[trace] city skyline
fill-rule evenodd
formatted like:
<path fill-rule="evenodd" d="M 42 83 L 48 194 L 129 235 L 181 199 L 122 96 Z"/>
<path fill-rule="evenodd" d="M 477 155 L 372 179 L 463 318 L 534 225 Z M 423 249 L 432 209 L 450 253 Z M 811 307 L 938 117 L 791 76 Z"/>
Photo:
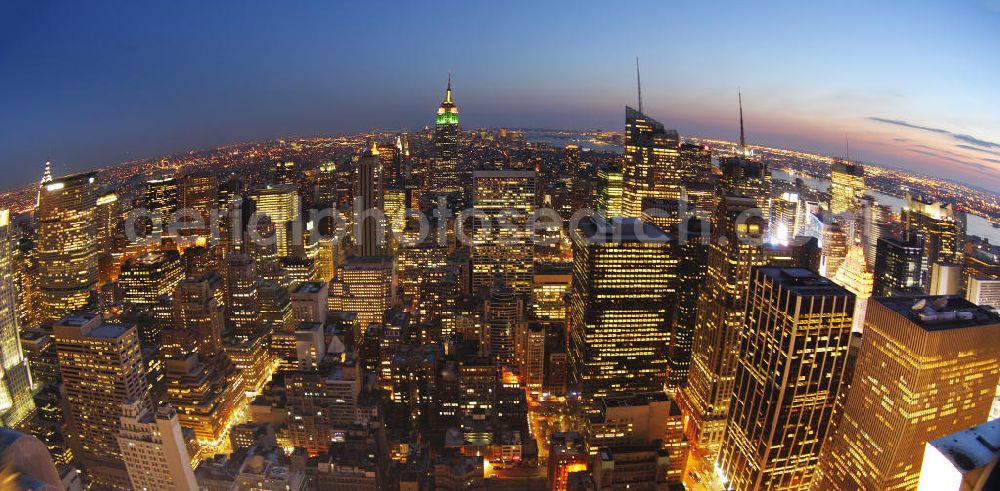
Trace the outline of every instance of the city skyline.
<path fill-rule="evenodd" d="M 626 12 L 586 5 L 570 8 L 551 4 L 528 11 L 516 4 L 495 12 L 486 7 L 330 6 L 286 12 L 273 26 L 260 21 L 271 8 L 256 4 L 239 13 L 220 4 L 190 15 L 168 6 L 139 10 L 117 5 L 115 21 L 107 17 L 108 4 L 80 11 L 72 6 L 10 6 L 6 17 L 15 23 L 7 32 L 0 56 L 18 68 L 0 84 L 11 97 L 0 123 L 0 167 L 6 172 L 5 191 L 34 181 L 43 162 L 50 159 L 59 175 L 131 160 L 249 141 L 378 129 L 421 128 L 433 124 L 426 114 L 439 100 L 448 70 L 453 72 L 464 127 L 522 127 L 617 130 L 621 104 L 635 104 L 634 57 L 641 58 L 645 112 L 684 135 L 736 140 L 736 91 L 743 90 L 749 143 L 845 156 L 858 160 L 944 178 L 988 189 L 1000 186 L 1000 123 L 989 109 L 1000 104 L 988 81 L 998 78 L 990 47 L 1000 42 L 1000 11 L 994 1 L 980 0 L 945 6 L 921 4 L 902 12 L 887 6 L 751 7 L 720 3 L 718 15 L 706 16 L 690 7 L 641 4 Z M 847 26 L 842 37 L 812 28 L 816 22 Z M 682 18 L 667 30 L 657 27 L 656 18 Z M 185 21 L 185 36 L 175 36 L 169 21 Z M 632 36 L 619 36 L 618 24 L 633 22 Z M 377 28 L 366 33 L 364 18 L 378 18 Z M 537 44 L 538 37 L 559 41 Z"/>

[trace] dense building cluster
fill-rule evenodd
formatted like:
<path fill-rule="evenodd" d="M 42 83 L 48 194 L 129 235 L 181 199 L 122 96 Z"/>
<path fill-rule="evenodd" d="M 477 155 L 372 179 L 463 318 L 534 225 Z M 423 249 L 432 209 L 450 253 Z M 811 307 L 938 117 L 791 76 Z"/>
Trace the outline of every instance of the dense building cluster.
<path fill-rule="evenodd" d="M 520 131 L 462 130 L 450 80 L 432 128 L 414 133 L 374 134 L 317 143 L 290 160 L 255 149 L 188 166 L 158 166 L 110 185 L 97 172 L 41 178 L 35 206 L 19 215 L 0 210 L 0 424 L 0 455 L 4 469 L 26 489 L 246 490 L 704 489 L 771 490 L 985 489 L 1000 452 L 994 418 L 1000 416 L 1000 249 L 968 233 L 954 206 L 914 193 L 898 211 L 869 191 L 863 164 L 838 160 L 828 167 L 829 189 L 781 179 L 746 143 L 740 107 L 740 144 L 724 150 L 692 142 L 637 109 L 626 107 L 622 153 L 528 142 Z"/>

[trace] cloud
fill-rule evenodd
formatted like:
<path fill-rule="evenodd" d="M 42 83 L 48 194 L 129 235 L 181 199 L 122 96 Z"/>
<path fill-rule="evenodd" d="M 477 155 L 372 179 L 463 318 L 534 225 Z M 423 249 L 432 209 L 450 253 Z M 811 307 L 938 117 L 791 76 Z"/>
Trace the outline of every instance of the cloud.
<path fill-rule="evenodd" d="M 951 136 L 952 138 L 965 144 L 981 148 L 1000 148 L 1000 143 L 983 140 L 969 135 L 956 133 L 945 129 L 919 125 L 901 120 L 884 118 L 871 116 L 868 119 L 876 122 L 904 127 Z"/>
<path fill-rule="evenodd" d="M 965 144 L 957 144 L 956 147 L 968 150 L 987 153 L 990 154 L 1000 156 L 1000 151 L 989 150 L 974 146 Z"/>

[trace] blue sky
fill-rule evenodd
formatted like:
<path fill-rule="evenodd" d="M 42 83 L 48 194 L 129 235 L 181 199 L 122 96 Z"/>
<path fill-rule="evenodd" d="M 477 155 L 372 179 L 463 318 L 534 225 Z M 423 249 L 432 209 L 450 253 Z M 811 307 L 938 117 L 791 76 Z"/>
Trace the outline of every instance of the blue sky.
<path fill-rule="evenodd" d="M 37 179 L 45 159 L 59 175 L 121 161 L 249 140 L 373 129 L 418 128 L 431 123 L 449 70 L 454 73 L 455 95 L 465 127 L 498 126 L 619 129 L 623 124 L 623 104 L 635 102 L 634 59 L 641 57 L 645 111 L 686 135 L 736 138 L 736 91 L 742 89 L 750 142 L 842 155 L 845 133 L 851 138 L 851 156 L 1000 190 L 1000 0 L 955 0 L 932 2 L 720 2 L 188 2 L 2 2 L 0 8 L 0 168 L 6 175 L 0 191 Z"/>

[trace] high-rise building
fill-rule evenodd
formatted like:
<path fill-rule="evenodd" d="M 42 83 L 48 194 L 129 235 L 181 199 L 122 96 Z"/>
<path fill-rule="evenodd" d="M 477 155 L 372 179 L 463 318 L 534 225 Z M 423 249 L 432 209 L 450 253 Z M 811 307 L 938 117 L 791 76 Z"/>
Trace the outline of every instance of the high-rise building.
<path fill-rule="evenodd" d="M 728 424 L 717 464 L 733 490 L 808 489 L 822 445 L 828 433 L 847 358 L 854 310 L 854 295 L 827 279 L 807 269 L 761 267 L 753 271 L 747 295 L 745 324 L 741 330 Z"/>
<path fill-rule="evenodd" d="M 206 234 L 210 229 L 212 218 L 211 214 L 216 211 L 219 191 L 219 184 L 218 177 L 215 173 L 207 171 L 189 173 L 181 179 L 179 192 L 180 206 L 187 213 L 193 210 L 201 221 L 201 226 L 191 225 L 191 230 L 181 234 Z M 185 216 L 185 220 L 195 218 L 194 216 Z"/>
<path fill-rule="evenodd" d="M 31 413 L 34 408 L 32 396 L 32 381 L 27 361 L 22 350 L 20 338 L 20 324 L 18 316 L 14 278 L 12 266 L 13 260 L 12 242 L 9 231 L 10 223 L 8 210 L 0 210 L 0 426 L 18 427 Z"/>
<path fill-rule="evenodd" d="M 440 105 L 437 112 L 433 137 L 434 153 L 433 181 L 434 181 L 433 191 L 440 194 L 451 193 L 459 193 L 463 191 L 459 168 L 461 159 L 458 150 L 458 144 L 461 134 L 457 107 L 452 100 L 451 78 L 449 74 L 449 78 L 444 101 Z"/>
<path fill-rule="evenodd" d="M 625 112 L 625 161 L 623 167 L 623 182 L 622 211 L 624 216 L 638 218 L 642 217 L 642 203 L 645 198 L 678 200 L 681 196 L 681 172 L 679 166 L 679 136 L 676 130 L 667 130 L 661 123 L 626 105 Z"/>
<path fill-rule="evenodd" d="M 301 239 L 299 244 L 293 244 L 295 227 L 301 227 L 301 205 L 297 187 L 293 184 L 278 184 L 265 186 L 254 191 L 252 197 L 256 204 L 257 213 L 266 216 L 274 226 L 274 240 L 277 254 L 280 258 L 294 255 L 296 246 L 301 247 Z M 270 237 L 261 237 L 265 240 Z"/>
<path fill-rule="evenodd" d="M 595 205 L 597 210 L 607 219 L 622 216 L 623 175 L 621 165 L 613 163 L 601 167 L 597 172 L 597 196 Z"/>
<path fill-rule="evenodd" d="M 567 299 L 570 290 L 572 279 L 572 265 L 568 263 L 543 263 L 535 266 L 533 277 L 533 284 L 531 296 L 531 310 L 536 318 L 546 320 L 558 320 L 562 321 L 566 319 Z"/>
<path fill-rule="evenodd" d="M 489 298 L 486 303 L 485 314 L 487 326 L 488 352 L 495 359 L 497 364 L 508 366 L 513 364 L 515 360 L 515 343 L 517 327 L 523 316 L 523 300 L 505 282 L 502 276 L 497 275 L 491 289 Z"/>
<path fill-rule="evenodd" d="M 709 239 L 702 234 L 709 234 L 709 222 L 696 218 L 686 220 L 685 225 L 677 228 L 678 246 L 676 250 L 679 256 L 676 310 L 673 316 L 671 336 L 670 340 L 667 382 L 667 389 L 673 393 L 681 387 L 686 385 L 690 366 L 692 344 L 697 317 L 698 300 L 701 289 L 706 279 Z"/>
<path fill-rule="evenodd" d="M 118 281 L 119 287 L 123 290 L 125 307 L 141 311 L 151 310 L 161 297 L 172 295 L 175 288 L 183 277 L 183 270 L 179 255 L 176 251 L 148 252 L 147 254 L 129 260 L 123 265 Z"/>
<path fill-rule="evenodd" d="M 68 439 L 77 460 L 83 467 L 92 485 L 127 490 L 130 484 L 117 439 L 120 427 L 121 404 L 135 400 L 149 409 L 150 388 L 140 350 L 138 335 L 134 327 L 105 323 L 99 315 L 91 313 L 78 313 L 63 318 L 53 325 L 65 395 L 64 408 Z"/>
<path fill-rule="evenodd" d="M 144 187 L 141 202 L 142 206 L 151 214 L 151 219 L 148 223 L 146 233 L 161 234 L 165 232 L 172 221 L 178 208 L 179 200 L 178 180 L 171 175 L 165 177 L 147 180 Z"/>
<path fill-rule="evenodd" d="M 38 261 L 39 311 L 45 321 L 53 321 L 86 306 L 98 280 L 97 232 L 95 215 L 97 195 L 96 173 L 92 172 L 67 176 L 51 181 L 40 187 L 38 205 L 35 214 L 38 224 L 38 240 L 36 244 Z"/>
<path fill-rule="evenodd" d="M 533 232 L 530 226 L 532 216 L 535 210 L 536 188 L 536 175 L 534 171 L 514 170 L 476 171 L 473 178 L 473 200 L 475 209 L 482 214 L 473 219 L 472 256 L 472 285 L 474 289 L 491 287 L 495 275 L 502 274 L 506 283 L 516 294 L 530 294 L 532 282 L 532 270 L 534 249 Z"/>
<path fill-rule="evenodd" d="M 985 421 L 989 413 L 1000 372 L 1000 317 L 957 297 L 922 296 L 873 298 L 869 302 L 862 341 L 844 410 L 833 436 L 824 446 L 812 489 L 837 491 L 856 490 L 914 490 L 917 485 L 926 442 Z"/>
<path fill-rule="evenodd" d="M 353 211 L 354 231 L 358 255 L 363 256 L 377 256 L 385 253 L 388 234 L 384 210 L 384 169 L 377 145 L 373 144 L 369 152 L 359 158 L 355 174 Z"/>
<path fill-rule="evenodd" d="M 846 258 L 850 242 L 848 236 L 848 232 L 840 222 L 834 221 L 826 224 L 823 228 L 822 245 L 822 253 L 819 273 L 825 276 L 830 277 L 834 276 Z M 827 217 L 827 219 L 833 219 L 833 217 Z"/>
<path fill-rule="evenodd" d="M 804 212 L 802 204 L 798 194 L 793 192 L 785 192 L 778 196 L 772 199 L 771 204 L 770 230 L 769 234 L 771 242 L 782 244 L 787 244 L 791 239 L 797 235 L 797 231 L 800 227 Z"/>
<path fill-rule="evenodd" d="M 198 488 L 180 425 L 175 412 L 170 406 L 161 406 L 154 413 L 138 400 L 122 404 L 121 431 L 118 437 L 118 442 L 132 485 L 131 489 L 140 490 L 160 490 L 191 491 Z"/>
<path fill-rule="evenodd" d="M 868 299 L 872 295 L 874 276 L 872 269 L 867 265 L 862 246 L 854 245 L 850 249 L 845 260 L 832 278 L 834 282 L 848 290 L 856 296 L 853 328 L 854 332 L 862 332 Z"/>
<path fill-rule="evenodd" d="M 908 238 L 918 237 L 922 241 L 923 247 L 923 261 L 921 269 L 921 281 L 920 285 L 926 289 L 929 285 L 931 268 L 933 264 L 941 262 L 957 262 L 960 258 L 959 244 L 960 226 L 956 218 L 951 204 L 937 202 L 917 196 L 907 195 L 906 205 L 902 211 L 902 222 Z"/>
<path fill-rule="evenodd" d="M 227 319 L 227 327 L 234 329 L 236 336 L 243 340 L 253 337 L 261 326 L 261 305 L 259 295 L 259 282 L 256 275 L 255 261 L 247 254 L 233 254 L 226 257 L 225 284 L 224 295 Z"/>
<path fill-rule="evenodd" d="M 886 296 L 918 293 L 920 289 L 923 249 L 919 241 L 913 240 L 906 241 L 889 237 L 878 239 L 874 269 L 873 288 L 873 296 Z"/>
<path fill-rule="evenodd" d="M 662 390 L 666 379 L 667 351 L 670 341 L 670 311 L 676 295 L 678 259 L 673 250 L 677 243 L 664 232 L 652 225 L 633 218 L 618 218 L 608 221 L 595 217 L 582 220 L 578 234 L 574 234 L 574 272 L 569 311 L 570 354 L 574 383 L 580 386 L 583 402 L 593 405 L 600 397 Z"/>
<path fill-rule="evenodd" d="M 893 220 L 891 208 L 879 202 L 869 195 L 866 195 L 860 199 L 861 207 L 860 213 L 861 223 L 861 237 L 865 252 L 865 257 L 869 264 L 875 264 L 876 251 L 878 239 L 891 236 L 891 232 Z"/>
<path fill-rule="evenodd" d="M 929 441 L 926 445 L 921 466 L 920 479 L 916 487 L 917 491 L 951 491 L 984 490 L 996 488 L 1000 480 L 1000 444 L 1000 421 L 993 420 Z"/>
<path fill-rule="evenodd" d="M 380 323 L 384 321 L 385 311 L 395 303 L 395 265 L 392 257 L 384 256 L 373 256 L 369 257 L 348 257 L 340 268 L 336 277 L 329 285 L 329 309 L 356 312 L 361 329 L 366 329 L 370 323 Z"/>
<path fill-rule="evenodd" d="M 864 167 L 860 164 L 844 161 L 837 161 L 831 167 L 831 189 L 830 213 L 839 214 L 849 211 L 854 212 L 858 210 L 857 199 L 861 197 L 865 191 Z"/>
<path fill-rule="evenodd" d="M 711 453 L 717 452 L 724 435 L 735 375 L 735 355 L 744 316 L 744 305 L 752 268 L 764 265 L 765 258 L 759 245 L 766 234 L 767 222 L 752 213 L 746 220 L 737 219 L 745 212 L 759 205 L 753 198 L 726 196 L 718 208 L 708 253 L 706 282 L 699 296 L 687 386 L 682 389 L 678 401 L 689 420 L 687 431 L 692 445 Z"/>
<path fill-rule="evenodd" d="M 1000 311 L 1000 279 L 977 277 L 969 277 L 966 288 L 966 298 L 971 302 L 977 305 L 990 307 Z"/>

